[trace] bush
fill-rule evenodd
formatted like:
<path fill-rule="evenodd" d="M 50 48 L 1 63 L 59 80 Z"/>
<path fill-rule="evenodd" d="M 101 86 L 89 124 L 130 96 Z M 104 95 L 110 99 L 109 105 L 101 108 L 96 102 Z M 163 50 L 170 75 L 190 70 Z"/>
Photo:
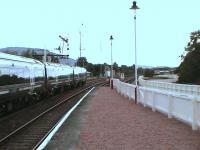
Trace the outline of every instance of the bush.
<path fill-rule="evenodd" d="M 145 69 L 144 72 L 144 77 L 153 77 L 154 75 L 154 70 L 150 69 Z"/>

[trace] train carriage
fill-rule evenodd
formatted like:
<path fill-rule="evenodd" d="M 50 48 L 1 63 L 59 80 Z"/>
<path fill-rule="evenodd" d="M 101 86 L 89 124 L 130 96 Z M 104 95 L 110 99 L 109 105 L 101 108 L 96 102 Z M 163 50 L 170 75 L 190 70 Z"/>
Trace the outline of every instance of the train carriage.
<path fill-rule="evenodd" d="M 87 76 L 87 72 L 85 68 L 78 67 L 74 67 L 73 69 L 74 73 L 74 84 L 75 86 L 79 86 L 80 84 L 80 86 L 85 84 L 86 82 Z"/>
<path fill-rule="evenodd" d="M 17 107 L 19 105 L 23 105 L 20 103 L 27 101 L 29 96 L 33 98 L 37 99 L 45 92 L 44 83 L 45 74 L 44 69 L 44 64 L 36 60 L 23 57 L 19 56 L 9 55 L 11 54 L 0 53 L 0 112 L 4 110 L 8 111 L 12 111 L 13 107 Z"/>
<path fill-rule="evenodd" d="M 2 53 L 0 51 L 0 116 L 3 114 L 22 107 L 27 105 L 36 100 L 40 100 L 43 97 L 53 95 L 57 92 L 62 92 L 65 88 L 76 87 L 82 85 L 86 83 L 86 69 L 79 67 L 71 67 L 67 65 L 62 64 L 48 63 L 43 63 L 37 60 L 29 58 L 18 56 Z"/>
<path fill-rule="evenodd" d="M 47 81 L 46 88 L 48 89 L 48 93 L 52 95 L 54 95 L 55 92 L 59 91 L 63 91 L 65 88 L 70 87 L 73 81 L 73 71 L 72 67 L 65 65 L 61 64 L 49 63 L 45 63 L 46 77 Z"/>

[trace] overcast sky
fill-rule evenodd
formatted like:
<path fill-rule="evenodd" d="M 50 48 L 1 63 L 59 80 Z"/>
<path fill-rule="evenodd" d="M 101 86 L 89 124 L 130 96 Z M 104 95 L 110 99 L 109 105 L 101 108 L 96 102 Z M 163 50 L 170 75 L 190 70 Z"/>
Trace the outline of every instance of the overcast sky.
<path fill-rule="evenodd" d="M 130 65 L 134 64 L 134 16 L 133 11 L 129 9 L 132 4 L 133 0 L 46 0 L 2 0 L 0 3 L 0 16 L 1 20 L 0 37 L 0 48 L 9 47 L 21 47 L 44 48 L 52 50 L 57 47 L 62 43 L 58 36 L 61 35 L 69 38 L 70 44 L 69 56 L 75 59 L 79 56 L 79 33 L 81 30 L 82 36 L 82 45 L 85 50 L 82 51 L 82 56 L 85 56 L 89 62 L 96 63 L 106 63 L 110 64 L 110 35 L 114 36 L 113 45 L 113 61 L 117 62 L 120 65 Z M 138 0 L 137 4 L 140 8 L 137 12 L 137 39 L 138 61 L 138 65 L 157 66 L 168 66 L 175 67 L 179 65 L 181 61 L 179 57 L 183 52 L 186 45 L 189 39 L 190 32 L 200 29 L 200 15 L 199 11 L 200 1 L 198 0 L 143 0 Z"/>

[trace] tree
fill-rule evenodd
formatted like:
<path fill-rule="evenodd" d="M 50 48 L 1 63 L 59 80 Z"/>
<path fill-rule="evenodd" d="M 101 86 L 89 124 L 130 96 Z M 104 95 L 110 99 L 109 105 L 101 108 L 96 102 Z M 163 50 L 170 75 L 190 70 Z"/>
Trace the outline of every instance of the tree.
<path fill-rule="evenodd" d="M 144 69 L 140 67 L 136 70 L 138 71 L 138 75 L 143 75 L 144 73 Z"/>
<path fill-rule="evenodd" d="M 51 56 L 51 62 L 58 63 L 59 63 L 59 57 L 55 55 L 56 56 Z"/>
<path fill-rule="evenodd" d="M 88 63 L 86 57 L 79 57 L 77 61 L 77 66 L 83 67 L 87 66 Z"/>
<path fill-rule="evenodd" d="M 180 65 L 178 69 L 176 69 L 180 72 L 178 73 L 179 77 L 178 82 L 181 83 L 199 84 L 200 84 L 200 40 L 200 31 L 196 31 L 191 33 L 190 40 L 188 43 L 186 48 L 185 49 L 186 55 L 184 56 L 182 55 L 183 60 Z"/>
<path fill-rule="evenodd" d="M 113 70 L 115 70 L 115 72 L 118 72 L 119 70 L 118 64 L 115 62 L 113 64 Z"/>
<path fill-rule="evenodd" d="M 144 72 L 144 77 L 153 77 L 154 75 L 154 70 L 152 69 L 145 69 Z"/>
<path fill-rule="evenodd" d="M 101 64 L 94 64 L 93 67 L 94 65 L 94 70 L 93 75 L 96 76 L 100 76 L 101 72 Z"/>
<path fill-rule="evenodd" d="M 93 74 L 94 70 L 94 67 L 92 63 L 88 63 L 86 68 L 88 72 L 89 72 Z"/>

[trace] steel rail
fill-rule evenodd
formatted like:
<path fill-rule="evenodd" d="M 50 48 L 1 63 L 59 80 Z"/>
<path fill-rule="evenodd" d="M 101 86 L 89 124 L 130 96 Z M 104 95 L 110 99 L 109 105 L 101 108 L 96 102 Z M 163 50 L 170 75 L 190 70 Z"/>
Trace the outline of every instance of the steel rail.
<path fill-rule="evenodd" d="M 57 107 L 69 100 L 81 94 L 94 86 L 100 85 L 101 84 L 105 84 L 105 82 L 102 82 L 98 83 L 94 84 L 96 85 L 90 86 L 84 89 L 77 92 L 66 99 L 65 99 L 53 106 L 49 108 L 43 112 L 41 113 L 37 116 L 32 119 L 23 125 L 19 127 L 15 130 L 11 132 L 11 133 L 4 137 L 5 138 L 0 139 L 0 144 L 1 144 L 10 138 L 18 133 L 26 127 L 37 120 L 38 119 L 46 114 Z"/>

